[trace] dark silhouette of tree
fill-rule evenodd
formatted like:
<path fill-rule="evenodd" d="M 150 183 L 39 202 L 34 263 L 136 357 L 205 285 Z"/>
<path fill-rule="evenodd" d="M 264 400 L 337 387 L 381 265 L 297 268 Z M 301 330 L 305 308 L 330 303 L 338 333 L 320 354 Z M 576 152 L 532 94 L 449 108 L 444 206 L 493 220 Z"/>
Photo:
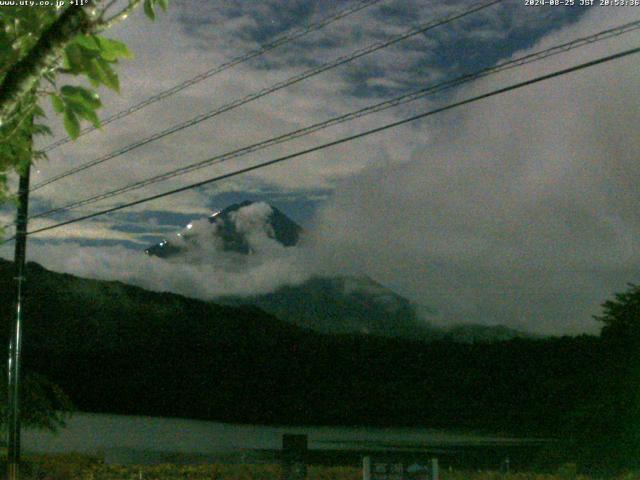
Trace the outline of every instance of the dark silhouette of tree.
<path fill-rule="evenodd" d="M 615 294 L 615 300 L 608 300 L 602 304 L 603 314 L 593 318 L 603 323 L 601 335 L 603 339 L 609 341 L 616 340 L 625 343 L 631 342 L 636 343 L 640 340 L 640 285 L 629 284 L 628 290 L 622 293 Z"/>
<path fill-rule="evenodd" d="M 578 404 L 568 419 L 569 430 L 576 443 L 577 455 L 584 464 L 591 463 L 609 470 L 623 468 L 638 467 L 640 460 L 640 286 L 629 283 L 629 288 L 624 292 L 615 294 L 614 299 L 608 300 L 602 304 L 602 314 L 593 317 L 602 323 L 600 346 L 592 364 L 584 366 L 592 377 L 592 389 Z"/>

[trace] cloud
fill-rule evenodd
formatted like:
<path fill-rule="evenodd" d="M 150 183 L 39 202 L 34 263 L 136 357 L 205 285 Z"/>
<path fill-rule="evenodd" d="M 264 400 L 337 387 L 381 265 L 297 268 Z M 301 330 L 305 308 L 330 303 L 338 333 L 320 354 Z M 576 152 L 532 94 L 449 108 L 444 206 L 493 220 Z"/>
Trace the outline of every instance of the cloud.
<path fill-rule="evenodd" d="M 455 66 L 451 61 L 451 53 L 463 49 L 467 57 L 488 56 L 484 43 L 475 41 L 473 48 L 463 43 L 473 29 L 465 28 L 465 20 L 400 43 L 228 113 L 148 145 L 36 192 L 35 197 L 55 206 L 124 185 L 362 107 L 381 97 L 433 82 Z M 34 183 L 146 137 L 158 131 L 283 80 L 314 66 L 377 41 L 386 40 L 418 23 L 426 22 L 469 6 L 469 2 L 423 4 L 414 0 L 374 6 L 299 40 L 274 50 L 257 61 L 245 63 L 197 84 L 51 153 L 51 162 L 40 164 L 40 175 L 34 175 Z M 119 69 L 123 87 L 122 97 L 104 91 L 104 117 L 248 51 L 283 32 L 315 20 L 331 11 L 323 2 L 287 2 L 267 1 L 256 7 L 255 2 L 202 2 L 178 1 L 154 22 L 149 22 L 139 13 L 108 34 L 123 39 L 136 53 L 136 60 L 124 62 Z M 152 208 L 200 215 L 212 192 L 251 191 L 266 185 L 300 193 L 321 188 L 333 188 L 337 180 L 354 175 L 373 162 L 388 162 L 403 155 L 389 155 L 387 150 L 403 153 L 405 140 L 369 139 L 366 153 L 356 146 L 334 148 L 317 155 L 295 161 L 297 167 L 284 174 L 278 166 L 206 188 L 155 201 Z M 149 195 L 283 154 L 395 120 L 403 111 L 383 113 L 332 129 L 216 167 L 211 167 L 123 196 L 123 200 Z M 507 6 L 479 12 L 475 21 L 495 34 L 487 43 L 505 34 L 515 21 L 530 36 L 541 28 L 537 17 L 550 18 Z M 61 133 L 60 121 L 54 121 L 54 131 Z M 532 20 L 529 24 L 519 18 L 523 16 Z"/>
<path fill-rule="evenodd" d="M 639 280 L 640 254 L 633 241 L 640 233 L 640 219 L 633 213 L 640 197 L 637 187 L 640 176 L 637 160 L 640 142 L 633 129 L 640 119 L 635 87 L 637 58 L 629 58 L 559 78 L 470 106 L 413 127 L 410 137 L 429 130 L 434 141 L 412 155 L 411 162 L 398 166 L 372 168 L 342 183 L 335 197 L 317 217 L 317 236 L 327 243 L 326 262 L 354 271 L 362 270 L 410 295 L 415 301 L 435 307 L 450 320 L 500 323 L 545 333 L 596 331 L 597 326 L 590 316 L 599 312 L 599 304 L 630 282 Z M 588 49 L 478 82 L 457 94 L 459 99 L 633 46 L 639 35 L 592 46 Z M 592 32 L 623 21 L 628 12 L 592 12 L 576 25 L 545 38 L 536 48 L 559 42 L 580 32 Z"/>
<path fill-rule="evenodd" d="M 639 265 L 632 249 L 638 228 L 634 213 L 638 175 L 634 126 L 637 120 L 632 58 L 527 89 L 421 122 L 316 153 L 220 183 L 168 197 L 106 217 L 51 232 L 52 245 L 33 241 L 29 255 L 49 267 L 83 275 L 131 281 L 145 287 L 207 298 L 217 292 L 245 293 L 265 292 L 285 282 L 300 282 L 311 272 L 341 273 L 366 272 L 419 302 L 436 307 L 452 321 L 499 322 L 546 332 L 595 330 L 589 316 L 597 311 L 597 304 L 631 280 Z M 596 9 L 526 8 L 517 2 L 504 2 L 469 19 L 449 25 L 318 76 L 35 192 L 32 212 L 67 203 L 308 125 L 459 73 L 492 64 L 536 43 L 538 49 L 624 22 L 630 11 L 620 8 Z M 39 181 L 319 64 L 470 4 L 469 2 L 386 1 L 256 60 L 226 71 L 52 152 L 50 162 L 40 164 L 33 182 Z M 137 14 L 107 35 L 124 40 L 136 53 L 136 60 L 121 64 L 122 96 L 104 92 L 106 116 L 257 47 L 277 34 L 325 15 L 336 2 L 235 1 L 201 2 L 178 1 L 153 24 Z M 307 231 L 317 236 L 303 249 L 268 250 L 270 237 L 255 233 L 261 251 L 234 270 L 231 256 L 207 250 L 211 263 L 178 265 L 142 256 L 137 247 L 190 219 L 207 216 L 220 198 L 272 194 L 307 201 L 313 196 L 316 209 L 332 190 L 337 194 Z M 443 103 L 447 97 L 425 100 L 319 132 L 309 137 L 202 170 L 88 207 L 92 210 L 157 193 L 387 123 Z M 452 95 L 461 98 L 629 46 L 635 33 L 479 82 Z M 125 247 L 86 245 L 101 239 L 122 242 Z M 45 220 L 32 223 L 32 228 L 50 224 Z M 61 136 L 60 121 L 51 124 Z"/>
<path fill-rule="evenodd" d="M 193 221 L 179 235 L 173 235 L 169 240 L 173 246 L 183 249 L 180 255 L 167 259 L 144 255 L 142 248 L 133 249 L 120 246 L 88 245 L 72 241 L 64 243 L 32 243 L 29 250 L 30 260 L 39 262 L 54 270 L 75 274 L 83 277 L 122 281 L 155 291 L 168 291 L 207 300 L 226 295 L 245 296 L 270 292 L 281 286 L 299 284 L 310 278 L 312 271 L 309 252 L 303 247 L 284 247 L 273 238 L 273 230 L 267 219 L 273 210 L 266 203 L 254 203 L 233 213 L 229 220 L 248 243 L 250 252 L 246 254 L 225 250 L 221 234 L 221 223 L 209 223 L 207 218 Z M 97 231 L 98 237 L 111 238 L 105 233 Z"/>

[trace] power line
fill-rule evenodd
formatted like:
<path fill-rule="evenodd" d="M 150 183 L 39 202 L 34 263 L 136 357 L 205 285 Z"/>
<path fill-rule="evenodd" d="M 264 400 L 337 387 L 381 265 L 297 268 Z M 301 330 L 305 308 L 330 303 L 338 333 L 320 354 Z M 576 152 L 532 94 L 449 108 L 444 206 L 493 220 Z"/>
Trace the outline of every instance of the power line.
<path fill-rule="evenodd" d="M 339 57 L 332 61 L 307 70 L 288 79 L 229 103 L 210 111 L 196 116 L 189 120 L 173 126 L 98 158 L 85 163 L 54 176 L 33 186 L 30 191 L 37 190 L 57 181 L 103 163 L 145 145 L 224 113 L 304 80 L 362 57 L 432 29 L 454 21 L 499 3 L 504 0 L 491 0 L 488 2 L 482 3 L 440 19 L 427 23 L 396 36 L 386 41 L 374 43 L 350 53 Z"/>
<path fill-rule="evenodd" d="M 34 191 L 59 180 L 110 160 L 152 142 L 202 122 L 213 117 L 243 105 L 247 103 L 326 71 L 332 69 L 361 57 L 392 45 L 408 38 L 453 21 L 498 3 L 503 0 L 493 0 L 488 3 L 482 4 L 438 20 L 424 24 L 419 27 L 410 30 L 385 42 L 378 42 L 338 58 L 333 61 L 308 70 L 300 74 L 222 106 L 164 130 L 139 141 L 79 166 L 66 171 L 47 180 L 34 185 L 31 190 Z"/>
<path fill-rule="evenodd" d="M 459 86 L 465 83 L 481 78 L 538 61 L 587 45 L 640 29 L 640 20 L 639 20 L 583 37 L 520 57 L 431 86 L 345 114 L 272 138 L 245 147 L 221 154 L 199 162 L 176 169 L 106 192 L 80 200 L 33 215 L 29 219 L 45 217 L 55 214 L 91 204 L 200 169 L 251 153 L 307 135 L 329 127 L 375 113 Z"/>
<path fill-rule="evenodd" d="M 162 193 L 140 199 L 91 214 L 65 221 L 26 233 L 30 235 L 50 230 L 113 212 L 209 184 L 266 167 L 308 154 L 374 134 L 465 105 L 502 94 L 554 78 L 631 55 L 640 52 L 640 47 L 638 47 L 580 64 L 576 66 L 560 70 L 528 80 L 497 89 L 487 93 L 476 96 L 419 114 L 382 126 L 313 147 L 228 173 L 220 175 Z M 12 238 L 1 243 L 7 243 Z"/>
<path fill-rule="evenodd" d="M 171 96 L 187 88 L 226 70 L 264 54 L 276 48 L 327 26 L 339 20 L 376 4 L 384 0 L 362 0 L 352 6 L 342 9 L 333 14 L 307 26 L 296 29 L 289 33 L 281 36 L 255 50 L 247 52 L 181 83 L 148 98 L 130 107 L 100 121 L 102 126 L 123 118 L 167 97 Z M 48 152 L 73 140 L 69 137 L 65 137 L 46 146 L 42 152 Z M 96 127 L 88 126 L 81 130 L 80 136 L 96 130 Z"/>

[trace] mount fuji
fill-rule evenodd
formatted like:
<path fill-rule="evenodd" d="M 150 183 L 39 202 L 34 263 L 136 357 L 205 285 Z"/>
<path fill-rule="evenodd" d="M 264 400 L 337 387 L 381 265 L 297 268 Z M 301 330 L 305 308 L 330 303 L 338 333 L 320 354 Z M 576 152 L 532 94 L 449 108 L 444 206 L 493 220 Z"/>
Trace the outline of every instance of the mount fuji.
<path fill-rule="evenodd" d="M 283 283 L 267 293 L 219 296 L 210 300 L 227 305 L 254 305 L 284 321 L 322 333 L 339 334 L 361 334 L 381 336 L 419 338 L 427 340 L 444 339 L 467 341 L 514 338 L 522 333 L 505 328 L 474 325 L 460 325 L 447 329 L 434 326 L 424 319 L 424 312 L 431 309 L 418 306 L 394 291 L 365 275 L 337 275 L 333 276 L 309 274 L 302 280 Z M 232 270 L 242 269 L 247 261 L 268 261 L 272 256 L 303 252 L 305 233 L 302 227 L 277 208 L 267 203 L 245 201 L 228 206 L 205 219 L 193 221 L 171 240 L 164 240 L 146 249 L 146 255 L 160 258 L 172 263 L 222 261 Z"/>

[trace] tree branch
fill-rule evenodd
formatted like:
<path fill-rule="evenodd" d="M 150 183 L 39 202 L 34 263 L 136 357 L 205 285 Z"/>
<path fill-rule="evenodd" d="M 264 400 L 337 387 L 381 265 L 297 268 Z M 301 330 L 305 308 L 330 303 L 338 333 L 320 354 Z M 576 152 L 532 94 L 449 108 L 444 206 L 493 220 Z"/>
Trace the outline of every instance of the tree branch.
<path fill-rule="evenodd" d="M 55 65 L 64 48 L 76 35 L 89 32 L 95 24 L 91 23 L 90 12 L 97 4 L 97 0 L 89 0 L 85 6 L 70 8 L 63 12 L 43 34 L 26 56 L 12 67 L 7 73 L 0 87 L 0 126 L 7 124 L 18 110 L 21 100 L 32 90 L 48 69 Z"/>
<path fill-rule="evenodd" d="M 110 0 L 108 4 L 105 6 L 103 8 L 98 18 L 101 23 L 104 19 L 105 15 L 110 8 L 118 2 L 118 0 Z"/>
<path fill-rule="evenodd" d="M 131 12 L 133 12 L 137 6 L 141 3 L 142 0 L 130 0 L 128 6 L 124 8 L 119 12 L 108 19 L 103 21 L 98 22 L 95 27 L 97 32 L 103 31 L 110 28 L 117 23 L 127 18 Z"/>
<path fill-rule="evenodd" d="M 22 118 L 16 122 L 11 131 L 7 133 L 4 137 L 0 137 L 0 143 L 5 143 L 10 141 L 13 139 L 13 135 L 21 128 L 24 121 L 29 119 L 32 112 L 32 108 L 22 115 Z"/>

